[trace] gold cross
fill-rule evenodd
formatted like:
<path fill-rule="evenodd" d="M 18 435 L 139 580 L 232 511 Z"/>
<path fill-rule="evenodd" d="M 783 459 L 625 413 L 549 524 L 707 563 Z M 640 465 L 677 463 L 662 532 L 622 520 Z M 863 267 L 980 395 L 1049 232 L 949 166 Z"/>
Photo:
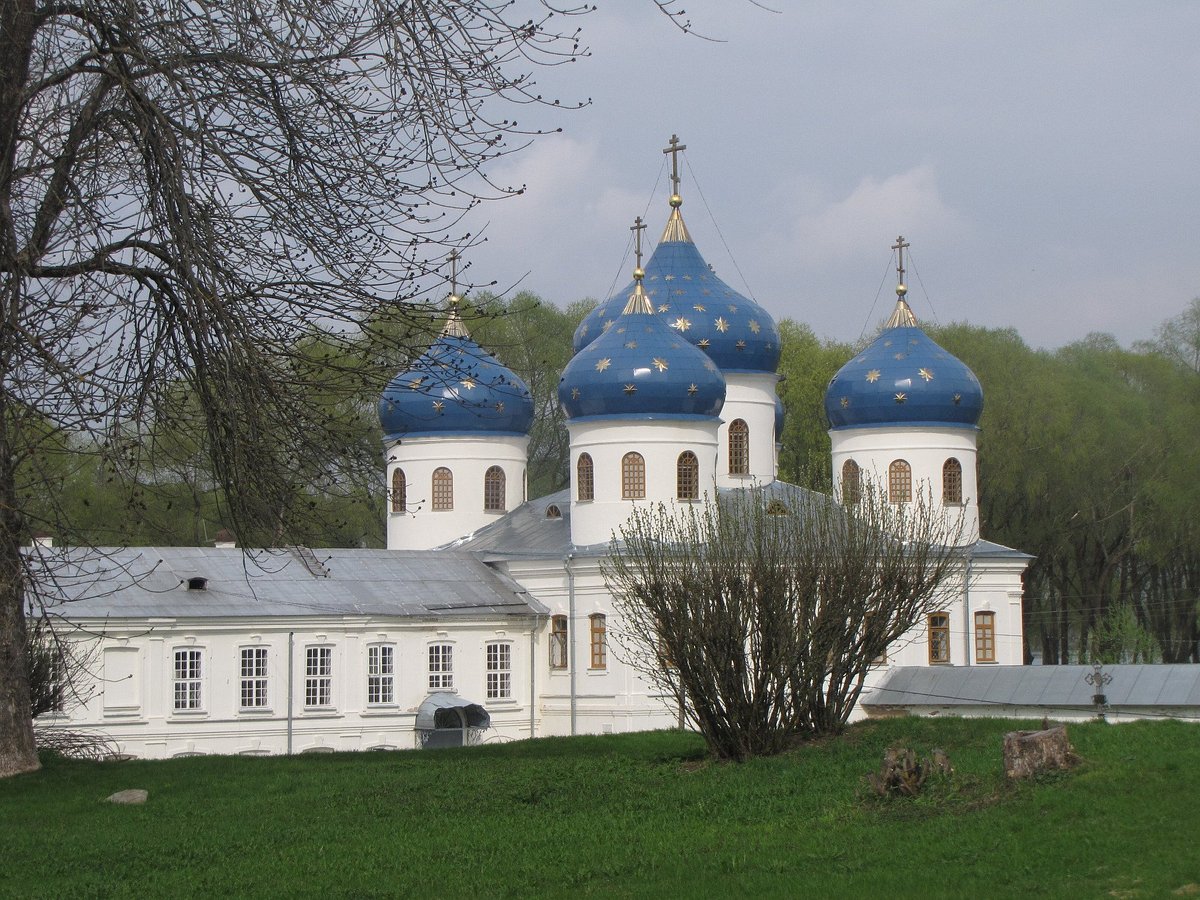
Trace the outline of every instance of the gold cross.
<path fill-rule="evenodd" d="M 635 252 L 636 266 L 635 277 L 640 277 L 637 273 L 642 273 L 642 233 L 647 227 L 640 216 L 635 219 L 635 224 L 629 229 L 635 233 Z"/>
<path fill-rule="evenodd" d="M 898 277 L 898 284 L 903 287 L 904 283 L 905 268 L 904 265 L 904 250 L 911 246 L 901 235 L 897 239 L 896 244 L 892 245 L 892 249 L 898 251 L 898 263 L 897 267 Z"/>
<path fill-rule="evenodd" d="M 673 134 L 669 142 L 670 146 L 662 150 L 664 154 L 671 154 L 672 160 L 672 172 L 671 176 L 672 186 L 672 193 L 677 196 L 679 193 L 679 186 L 680 180 L 678 170 L 678 156 L 679 152 L 687 149 L 685 145 L 680 144 L 677 135 Z"/>
<path fill-rule="evenodd" d="M 450 252 L 448 259 L 451 266 L 451 303 L 458 303 L 457 286 L 458 262 L 461 258 L 456 249 Z"/>

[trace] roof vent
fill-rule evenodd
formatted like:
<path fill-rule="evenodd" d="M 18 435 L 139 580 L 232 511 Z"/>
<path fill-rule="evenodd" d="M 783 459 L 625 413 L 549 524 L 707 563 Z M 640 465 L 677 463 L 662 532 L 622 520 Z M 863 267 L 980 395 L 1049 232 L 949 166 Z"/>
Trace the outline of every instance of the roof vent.
<path fill-rule="evenodd" d="M 200 591 L 207 589 L 208 578 L 196 576 L 187 579 L 187 589 L 190 591 Z"/>
<path fill-rule="evenodd" d="M 544 518 L 554 520 L 561 519 L 562 517 L 561 509 L 556 504 L 552 504 L 547 507 Z"/>

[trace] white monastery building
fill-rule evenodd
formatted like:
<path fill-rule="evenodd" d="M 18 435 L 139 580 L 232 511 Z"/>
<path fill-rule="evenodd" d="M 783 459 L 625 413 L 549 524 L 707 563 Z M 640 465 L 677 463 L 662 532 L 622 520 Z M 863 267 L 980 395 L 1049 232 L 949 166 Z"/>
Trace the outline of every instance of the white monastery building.
<path fill-rule="evenodd" d="M 783 409 L 776 393 L 779 335 L 770 314 L 717 277 L 699 253 L 682 219 L 677 168 L 673 168 L 669 218 L 659 243 L 632 283 L 583 319 L 558 388 L 570 438 L 570 487 L 545 498 L 526 500 L 526 452 L 534 402 L 523 381 L 469 337 L 453 296 L 442 336 L 386 389 L 379 403 L 388 490 L 387 549 L 245 551 L 235 548 L 31 549 L 57 573 L 34 587 L 65 621 L 93 679 L 77 702 L 40 724 L 103 733 L 125 754 L 140 757 L 397 749 L 578 733 L 619 732 L 676 726 L 680 711 L 620 659 L 609 639 L 619 625 L 600 567 L 615 534 L 636 504 L 688 504 L 717 492 L 757 490 L 766 501 L 802 504 L 805 490 L 776 480 L 776 463 Z M 923 497 L 963 527 L 970 571 L 952 599 L 888 651 L 873 680 L 906 667 L 987 667 L 1022 663 L 1021 577 L 1030 557 L 979 538 L 976 446 L 983 391 L 970 370 L 926 336 L 904 299 L 902 238 L 897 310 L 876 340 L 833 377 L 826 398 L 836 496 L 848 504 L 872 478 L 897 504 Z"/>

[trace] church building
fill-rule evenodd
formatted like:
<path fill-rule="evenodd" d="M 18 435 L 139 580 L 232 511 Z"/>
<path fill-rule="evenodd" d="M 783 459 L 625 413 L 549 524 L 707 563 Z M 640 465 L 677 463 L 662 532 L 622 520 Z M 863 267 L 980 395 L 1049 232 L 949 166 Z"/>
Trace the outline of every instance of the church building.
<path fill-rule="evenodd" d="M 751 491 L 792 504 L 805 492 L 776 478 L 783 409 L 776 392 L 780 341 L 772 316 L 717 277 L 692 240 L 681 213 L 677 139 L 671 138 L 672 189 L 666 226 L 643 269 L 639 242 L 633 281 L 582 320 L 557 390 L 570 438 L 570 486 L 546 497 L 526 498 L 528 436 L 535 412 L 530 391 L 519 377 L 472 339 L 452 291 L 443 333 L 424 354 L 390 382 L 379 402 L 387 486 L 387 549 L 245 551 L 228 545 L 209 548 L 30 549 L 50 573 L 32 588 L 70 625 L 69 637 L 90 678 L 77 701 L 38 724 L 101 733 L 126 755 L 265 754 L 426 747 L 566 734 L 622 732 L 676 726 L 681 711 L 621 659 L 612 637 L 622 627 L 600 569 L 614 535 L 638 504 L 684 506 L 724 492 Z M 984 393 L 969 369 L 926 336 L 905 300 L 902 238 L 896 310 L 876 340 L 836 373 L 825 396 L 836 498 L 851 504 L 868 482 L 884 486 L 893 504 L 923 499 L 960 527 L 969 570 L 953 597 L 887 652 L 872 680 L 900 667 L 1019 665 L 1022 661 L 1021 577 L 1030 557 L 979 538 L 976 444 Z"/>

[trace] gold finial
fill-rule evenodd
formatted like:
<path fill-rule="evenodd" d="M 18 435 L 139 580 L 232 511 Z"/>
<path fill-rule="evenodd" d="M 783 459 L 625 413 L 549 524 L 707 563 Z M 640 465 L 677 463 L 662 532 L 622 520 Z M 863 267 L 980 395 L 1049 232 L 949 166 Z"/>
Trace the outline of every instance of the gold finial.
<path fill-rule="evenodd" d="M 449 308 L 448 315 L 443 331 L 443 335 L 469 338 L 469 333 L 459 313 L 459 307 L 461 299 L 457 292 L 458 261 L 461 257 L 456 250 L 452 250 L 448 257 L 451 268 L 451 292 L 448 298 L 448 304 Z"/>
<path fill-rule="evenodd" d="M 635 313 L 654 314 L 653 307 L 648 296 L 644 291 L 642 281 L 645 274 L 641 264 L 642 256 L 642 233 L 646 227 L 640 215 L 630 229 L 635 234 L 635 255 L 636 263 L 634 272 L 635 288 L 622 312 L 627 313 Z"/>
<path fill-rule="evenodd" d="M 671 176 L 672 188 L 672 194 L 669 201 L 670 206 L 674 209 L 678 209 L 683 204 L 679 191 L 680 180 L 678 166 L 678 156 L 679 152 L 687 149 L 686 145 L 680 144 L 677 135 L 672 134 L 668 147 L 663 149 L 662 153 L 671 155 L 672 172 Z"/>
<path fill-rule="evenodd" d="M 916 327 L 918 324 L 914 314 L 904 298 L 908 289 L 904 282 L 905 271 L 904 262 L 904 250 L 910 246 L 901 234 L 892 248 L 898 252 L 897 270 L 898 274 L 898 282 L 896 287 L 897 301 L 896 308 L 884 328 L 911 327 Z"/>

